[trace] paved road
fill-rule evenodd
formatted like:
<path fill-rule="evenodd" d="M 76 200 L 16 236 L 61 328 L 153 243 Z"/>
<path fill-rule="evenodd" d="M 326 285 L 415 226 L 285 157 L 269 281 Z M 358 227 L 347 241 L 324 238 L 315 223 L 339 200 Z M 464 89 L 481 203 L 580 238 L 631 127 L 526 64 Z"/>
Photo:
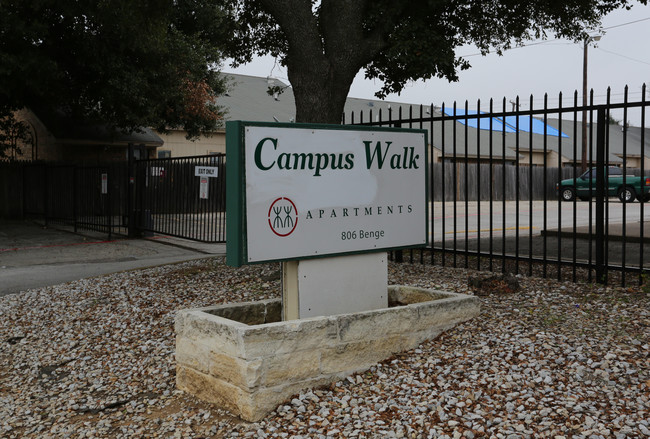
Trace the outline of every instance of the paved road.
<path fill-rule="evenodd" d="M 0 296 L 28 289 L 67 282 L 73 280 L 121 271 L 225 254 L 225 244 L 205 244 L 163 236 L 145 239 L 119 239 L 107 240 L 103 234 L 78 235 L 64 230 L 43 227 L 31 221 L 0 221 Z M 439 203 L 434 203 L 433 221 L 435 226 L 433 240 L 438 246 L 444 235 L 447 249 L 453 248 L 454 235 L 459 249 L 465 249 L 464 239 L 468 238 L 467 248 L 476 249 L 480 245 L 484 252 L 489 246 L 490 228 L 493 235 L 493 251 L 501 252 L 504 232 L 506 237 L 506 253 L 517 251 L 522 255 L 528 255 L 532 243 L 532 253 L 536 255 L 546 251 L 548 255 L 560 253 L 564 258 L 573 256 L 574 247 L 572 237 L 558 242 L 552 233 L 560 224 L 564 233 L 573 232 L 574 204 L 534 201 L 531 209 L 528 202 L 520 202 L 518 213 L 515 202 L 495 203 L 491 213 L 489 202 L 470 202 L 466 210 L 464 202 L 457 203 L 455 212 L 452 203 Z M 641 203 L 626 204 L 613 201 L 609 203 L 609 233 L 614 243 L 607 248 L 612 261 L 620 261 L 626 256 L 628 264 L 636 265 L 642 250 L 650 247 L 650 203 L 644 210 L 644 246 L 634 244 L 640 234 Z M 577 201 L 575 212 L 577 232 L 587 232 L 589 225 L 589 203 Z M 578 260 L 591 259 L 588 241 L 576 243 Z M 549 231 L 546 243 L 541 237 L 544 230 Z M 650 264 L 650 257 L 645 257 L 642 265 Z M 627 220 L 623 239 L 623 217 Z M 515 239 L 518 230 L 520 239 Z"/>
<path fill-rule="evenodd" d="M 489 202 L 468 202 L 467 209 L 464 202 L 456 202 L 456 211 L 452 202 L 433 202 L 433 219 L 434 224 L 433 241 L 438 242 L 444 240 L 463 239 L 489 238 L 491 232 L 494 237 L 515 237 L 518 231 L 519 236 L 539 235 L 545 230 L 557 230 L 560 226 L 563 231 L 573 231 L 575 214 L 575 225 L 578 231 L 588 230 L 590 222 L 595 225 L 595 202 L 591 206 L 591 216 L 588 202 L 576 202 L 574 212 L 574 204 L 566 202 L 559 203 L 554 200 L 545 204 L 541 201 L 534 201 L 531 207 L 528 201 L 521 201 L 517 209 L 517 203 L 511 201 L 494 203 L 491 211 Z M 639 225 L 641 217 L 641 204 L 636 202 L 625 204 L 612 200 L 608 204 L 607 221 L 610 226 L 609 235 L 623 234 L 621 224 L 626 223 L 626 237 L 638 235 Z M 645 230 L 650 231 L 650 203 L 645 204 L 643 214 Z M 646 237 L 650 238 L 650 233 L 644 233 Z"/>
<path fill-rule="evenodd" d="M 434 203 L 434 232 L 433 241 L 440 249 L 444 238 L 445 248 L 489 252 L 491 247 L 494 254 L 500 254 L 504 247 L 507 254 L 524 258 L 546 256 L 551 260 L 557 258 L 595 263 L 596 241 L 589 236 L 591 222 L 591 232 L 595 234 L 595 204 L 591 205 L 591 218 L 589 202 L 581 202 L 573 203 L 550 201 L 545 206 L 543 201 L 534 201 L 531 208 L 528 202 L 520 202 L 518 213 L 516 202 L 495 202 L 491 213 L 489 202 L 471 202 L 466 206 L 461 202 L 457 203 L 455 212 L 453 203 L 442 203 Z M 609 264 L 633 267 L 650 267 L 650 257 L 646 254 L 650 246 L 650 203 L 643 209 L 643 229 L 640 222 L 641 212 L 641 203 L 624 204 L 613 200 L 608 204 L 606 257 Z M 562 231 L 558 240 L 558 230 Z"/>
<path fill-rule="evenodd" d="M 225 254 L 225 244 L 204 244 L 168 237 L 156 237 L 145 239 L 117 239 L 107 240 L 106 235 L 89 233 L 82 235 L 52 228 L 46 228 L 29 221 L 0 221 L 0 296 L 17 292 L 27 289 L 41 287 L 104 274 L 201 258 L 208 256 Z"/>

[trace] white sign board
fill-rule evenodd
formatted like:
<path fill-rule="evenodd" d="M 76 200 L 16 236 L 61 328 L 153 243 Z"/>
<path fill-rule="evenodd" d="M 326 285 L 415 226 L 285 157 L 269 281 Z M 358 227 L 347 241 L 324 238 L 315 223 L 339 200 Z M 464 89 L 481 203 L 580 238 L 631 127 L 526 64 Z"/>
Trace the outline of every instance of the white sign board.
<path fill-rule="evenodd" d="M 154 177 L 164 177 L 165 175 L 165 168 L 163 167 L 151 167 L 151 176 Z"/>
<path fill-rule="evenodd" d="M 200 182 L 200 186 L 199 191 L 200 199 L 208 199 L 209 187 L 209 181 L 207 177 L 201 177 Z"/>
<path fill-rule="evenodd" d="M 426 134 L 425 130 L 367 129 L 340 129 L 262 126 L 253 125 L 243 127 L 245 190 L 245 210 L 246 246 L 243 263 L 292 259 L 426 245 L 427 241 Z"/>
<path fill-rule="evenodd" d="M 218 167 L 199 166 L 195 166 L 195 176 L 204 177 L 217 177 L 218 175 Z"/>
<path fill-rule="evenodd" d="M 108 192 L 108 177 L 106 173 L 102 173 L 101 176 L 101 194 L 107 194 Z"/>

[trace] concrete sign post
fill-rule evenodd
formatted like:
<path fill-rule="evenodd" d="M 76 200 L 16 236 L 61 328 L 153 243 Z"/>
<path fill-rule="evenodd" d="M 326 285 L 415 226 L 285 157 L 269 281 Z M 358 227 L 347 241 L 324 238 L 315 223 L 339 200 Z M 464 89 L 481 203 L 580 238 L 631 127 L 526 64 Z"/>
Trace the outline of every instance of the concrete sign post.
<path fill-rule="evenodd" d="M 349 312 L 357 310 L 347 298 L 363 293 L 355 278 L 383 277 L 386 286 L 386 250 L 421 247 L 428 243 L 427 223 L 427 147 L 425 130 L 352 127 L 327 125 L 275 124 L 240 122 L 227 122 L 228 202 L 227 262 L 232 265 L 277 261 L 285 262 L 284 285 L 285 293 L 292 283 L 300 292 L 292 316 L 320 315 L 324 312 Z M 312 291 L 327 278 L 339 285 L 323 299 L 322 291 Z M 334 301 L 340 304 L 335 309 L 317 304 Z M 301 302 L 315 304 L 316 310 L 302 306 Z M 366 255 L 348 260 L 340 260 L 354 254 Z M 299 263 L 312 258 L 323 258 L 313 262 Z M 385 286 L 380 294 L 386 296 Z"/>

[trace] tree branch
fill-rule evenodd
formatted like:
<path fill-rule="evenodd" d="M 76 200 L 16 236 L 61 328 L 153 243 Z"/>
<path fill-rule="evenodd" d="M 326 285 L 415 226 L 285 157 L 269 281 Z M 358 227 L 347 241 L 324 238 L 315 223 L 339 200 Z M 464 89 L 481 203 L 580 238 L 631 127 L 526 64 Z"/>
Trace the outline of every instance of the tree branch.
<path fill-rule="evenodd" d="M 262 6 L 275 20 L 284 33 L 288 41 L 289 47 L 288 58 L 295 57 L 301 58 L 310 57 L 317 57 L 324 52 L 316 18 L 312 12 L 310 0 L 259 0 Z"/>
<path fill-rule="evenodd" d="M 338 66 L 348 66 L 357 70 L 372 60 L 380 51 L 388 46 L 388 30 L 382 26 L 376 26 L 371 29 L 365 29 L 368 8 L 372 7 L 373 2 L 366 0 L 323 0 L 321 4 L 320 16 L 321 20 L 321 33 L 323 33 L 326 57 Z"/>

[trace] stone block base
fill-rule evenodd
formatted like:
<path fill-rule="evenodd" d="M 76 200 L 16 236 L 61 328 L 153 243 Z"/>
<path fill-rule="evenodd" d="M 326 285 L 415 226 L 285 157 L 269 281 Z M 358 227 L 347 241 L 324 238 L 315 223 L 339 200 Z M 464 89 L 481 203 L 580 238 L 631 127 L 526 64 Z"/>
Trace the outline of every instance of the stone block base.
<path fill-rule="evenodd" d="M 478 299 L 472 296 L 400 286 L 391 286 L 388 291 L 390 308 L 354 313 L 286 321 L 280 321 L 281 304 L 279 299 L 179 311 L 175 320 L 176 338 L 177 387 L 206 401 L 215 403 L 249 421 L 258 421 L 288 398 L 304 389 L 329 384 L 355 372 L 362 371 L 398 352 L 414 348 L 424 341 L 435 337 L 448 328 L 476 316 L 480 312 Z"/>

